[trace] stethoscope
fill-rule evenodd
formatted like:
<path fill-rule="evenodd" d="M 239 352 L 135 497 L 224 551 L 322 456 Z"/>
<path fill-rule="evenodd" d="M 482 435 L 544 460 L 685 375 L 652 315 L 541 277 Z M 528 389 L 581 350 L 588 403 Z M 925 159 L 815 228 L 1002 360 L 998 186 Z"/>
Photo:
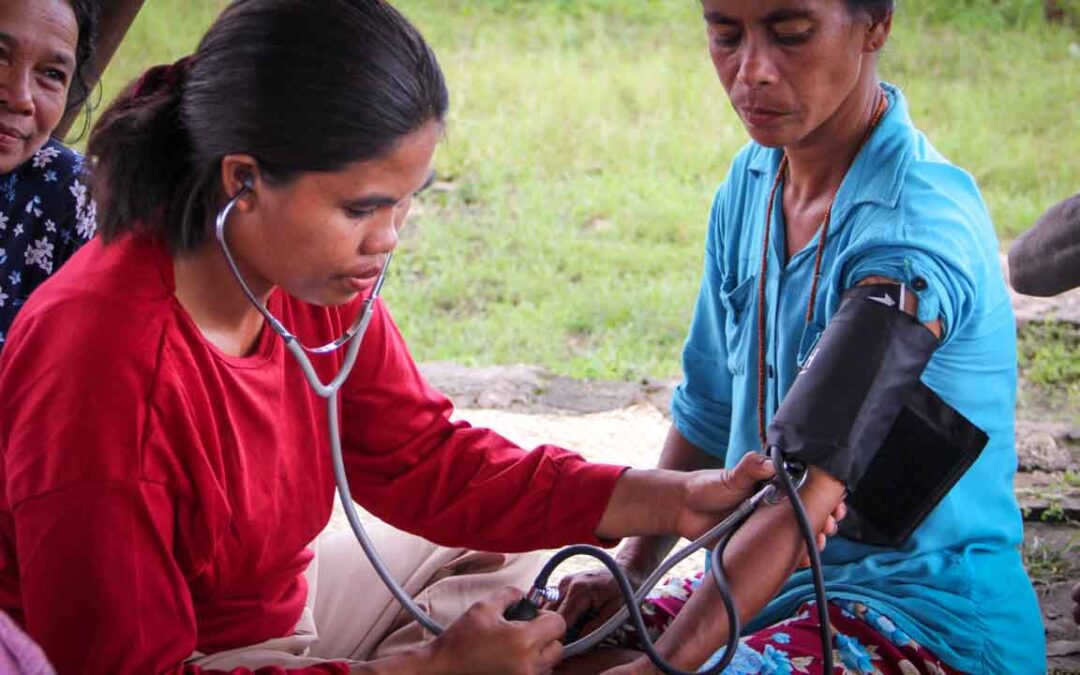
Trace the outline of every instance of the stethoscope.
<path fill-rule="evenodd" d="M 647 654 L 661 671 L 670 675 L 681 675 L 685 672 L 672 667 L 657 653 L 645 628 L 640 608 L 648 593 L 674 566 L 703 547 L 714 545 L 711 572 L 721 593 L 730 626 L 727 646 L 721 662 L 701 673 L 720 674 L 735 656 L 741 625 L 734 599 L 723 573 L 723 551 L 732 535 L 762 502 L 777 503 L 789 498 L 796 513 L 815 571 L 815 585 L 819 598 L 819 610 L 825 609 L 823 581 L 819 588 L 820 564 L 815 537 L 796 491 L 808 477 L 806 470 L 784 463 L 779 448 L 771 448 L 774 465 L 787 470 L 778 470 L 776 479 L 761 488 L 712 529 L 665 560 L 635 592 L 623 571 L 607 552 L 595 546 L 577 545 L 560 550 L 545 564 L 525 598 L 509 608 L 504 616 L 512 620 L 528 620 L 535 616 L 541 603 L 558 600 L 558 590 L 547 586 L 550 575 L 565 560 L 578 554 L 595 557 L 612 572 L 627 605 L 593 632 L 566 645 L 563 651 L 564 658 L 580 655 L 597 645 L 629 619 L 636 629 Z M 422 609 L 392 576 L 363 526 L 354 506 L 344 466 L 338 411 L 338 392 L 353 368 L 393 255 L 388 254 L 372 289 L 351 326 L 337 339 L 318 347 L 308 347 L 289 331 L 250 290 L 226 242 L 225 231 L 229 215 L 239 199 L 252 188 L 246 182 L 217 214 L 215 226 L 216 239 L 236 280 L 248 299 L 282 340 L 299 365 L 313 391 L 327 402 L 328 429 L 336 487 L 350 527 L 376 572 L 394 597 L 421 625 L 435 635 L 441 634 L 444 628 Z M 308 354 L 327 354 L 346 347 L 345 358 L 336 376 L 325 384 L 315 371 Z M 823 649 L 832 656 L 827 622 L 823 622 Z"/>
<path fill-rule="evenodd" d="M 436 634 L 442 633 L 443 628 L 420 608 L 393 578 L 363 527 L 353 505 L 344 468 L 338 412 L 338 392 L 354 366 L 392 257 L 392 252 L 387 255 L 373 288 L 363 303 L 352 325 L 337 339 L 318 347 L 308 347 L 287 329 L 252 292 L 243 277 L 226 241 L 225 230 L 230 212 L 241 197 L 252 188 L 246 182 L 238 193 L 230 199 L 217 216 L 215 230 L 217 241 L 236 280 L 252 305 L 263 315 L 269 325 L 280 337 L 301 368 L 308 383 L 316 394 L 326 400 L 330 443 L 336 484 L 347 519 L 362 548 L 379 576 L 392 594 L 424 627 Z M 336 376 L 328 383 L 324 383 L 315 371 L 308 354 L 327 354 L 347 346 L 345 358 Z"/>

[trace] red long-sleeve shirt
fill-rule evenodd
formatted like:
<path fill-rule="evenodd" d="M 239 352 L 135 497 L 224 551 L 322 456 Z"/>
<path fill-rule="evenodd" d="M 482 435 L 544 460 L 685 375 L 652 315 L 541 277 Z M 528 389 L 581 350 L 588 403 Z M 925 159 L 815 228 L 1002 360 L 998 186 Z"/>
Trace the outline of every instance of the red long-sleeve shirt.
<path fill-rule="evenodd" d="M 266 327 L 252 356 L 228 357 L 209 344 L 175 298 L 172 261 L 161 245 L 133 236 L 106 247 L 95 239 L 36 293 L 21 311 L 0 359 L 0 481 L 0 606 L 23 624 L 62 673 L 198 672 L 181 664 L 195 650 L 208 653 L 290 634 L 305 602 L 304 571 L 311 557 L 306 547 L 328 522 L 334 496 L 324 401 L 313 394 L 279 338 Z M 342 389 L 341 425 L 353 498 L 383 520 L 441 544 L 510 551 L 596 540 L 593 533 L 622 468 L 587 463 L 575 454 L 547 445 L 527 453 L 491 431 L 450 422 L 451 403 L 422 379 L 385 307 L 379 302 L 354 369 Z M 277 291 L 268 299 L 271 310 L 307 344 L 321 344 L 341 334 L 354 316 L 358 303 L 340 309 L 310 306 Z M 342 352 L 313 359 L 324 382 L 338 372 Z M 305 672 L 344 672 L 341 663 Z"/>

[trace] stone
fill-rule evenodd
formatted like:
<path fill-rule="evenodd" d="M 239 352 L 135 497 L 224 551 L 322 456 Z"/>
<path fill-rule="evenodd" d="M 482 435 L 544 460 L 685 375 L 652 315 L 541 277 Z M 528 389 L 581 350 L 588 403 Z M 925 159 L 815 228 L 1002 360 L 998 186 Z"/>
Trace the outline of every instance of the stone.
<path fill-rule="evenodd" d="M 1069 468 L 1074 461 L 1068 448 L 1058 442 L 1053 434 L 1035 424 L 1018 421 L 1016 428 L 1016 447 L 1020 471 L 1040 470 L 1045 471 L 1063 471 Z"/>
<path fill-rule="evenodd" d="M 533 366 L 519 365 L 472 368 L 453 363 L 435 362 L 420 364 L 420 371 L 430 383 L 449 397 L 459 406 L 489 408 L 507 408 L 528 403 L 531 396 L 545 388 L 551 376 L 543 369 Z"/>
<path fill-rule="evenodd" d="M 666 412 L 676 381 L 648 380 L 637 382 L 582 380 L 556 375 L 543 368 L 521 364 L 473 368 L 445 362 L 419 363 L 420 371 L 430 383 L 449 397 L 459 407 L 500 409 L 539 413 L 558 411 L 579 414 L 586 414 L 623 409 L 636 404 L 649 403 Z"/>
<path fill-rule="evenodd" d="M 1047 648 L 1047 657 L 1053 657 L 1067 656 L 1080 654 L 1080 641 L 1059 640 L 1048 643 Z"/>

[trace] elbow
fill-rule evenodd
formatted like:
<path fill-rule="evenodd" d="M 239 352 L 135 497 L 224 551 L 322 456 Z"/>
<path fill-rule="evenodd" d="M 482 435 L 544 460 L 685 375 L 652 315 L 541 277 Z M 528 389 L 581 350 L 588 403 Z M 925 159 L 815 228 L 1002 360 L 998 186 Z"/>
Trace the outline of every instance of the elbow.
<path fill-rule="evenodd" d="M 1030 251 L 1026 241 L 1022 238 L 1013 244 L 1008 251 L 1008 279 L 1011 286 L 1015 291 L 1024 295 L 1046 297 L 1056 294 L 1058 290 L 1047 284 L 1039 270 L 1037 259 Z"/>

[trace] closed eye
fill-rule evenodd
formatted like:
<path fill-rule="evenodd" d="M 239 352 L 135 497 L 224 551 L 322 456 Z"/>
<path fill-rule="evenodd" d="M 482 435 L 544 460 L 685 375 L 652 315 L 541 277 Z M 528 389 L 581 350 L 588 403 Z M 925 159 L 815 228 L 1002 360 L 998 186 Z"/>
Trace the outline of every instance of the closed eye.
<path fill-rule="evenodd" d="M 713 43 L 722 47 L 732 47 L 737 46 L 741 38 L 739 31 L 735 30 L 716 30 L 713 34 Z"/>
<path fill-rule="evenodd" d="M 786 32 L 776 31 L 774 34 L 777 43 L 786 46 L 800 45 L 808 41 L 812 33 L 811 31 L 795 32 Z"/>
<path fill-rule="evenodd" d="M 359 208 L 345 207 L 345 211 L 350 218 L 359 219 L 365 219 L 374 215 L 376 209 L 363 209 Z"/>
<path fill-rule="evenodd" d="M 811 37 L 814 27 L 814 21 L 807 17 L 801 16 L 789 17 L 771 22 L 770 27 L 777 42 L 783 45 L 792 45 L 804 43 Z"/>

